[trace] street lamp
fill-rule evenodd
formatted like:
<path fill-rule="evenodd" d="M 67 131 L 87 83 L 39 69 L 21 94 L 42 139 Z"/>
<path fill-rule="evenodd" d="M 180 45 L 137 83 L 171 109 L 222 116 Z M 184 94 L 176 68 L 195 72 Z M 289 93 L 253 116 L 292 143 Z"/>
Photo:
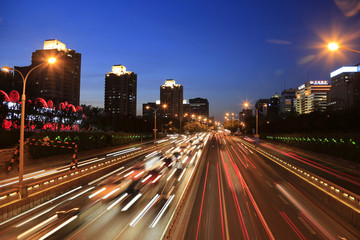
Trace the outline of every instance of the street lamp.
<path fill-rule="evenodd" d="M 164 103 L 161 107 L 155 108 L 148 106 L 146 106 L 146 109 L 149 109 L 147 110 L 152 109 L 154 112 L 154 142 L 156 145 L 156 130 L 157 132 L 156 123 L 156 113 L 159 109 L 163 108 L 164 109 L 168 108 L 167 107 L 166 103 L 165 105 Z"/>
<path fill-rule="evenodd" d="M 36 66 L 29 70 L 29 71 L 24 78 L 24 76 L 19 70 L 9 67 L 1 67 L 6 71 L 15 71 L 19 73 L 23 81 L 23 90 L 21 100 L 22 107 L 21 108 L 21 116 L 20 135 L 20 139 L 19 164 L 19 191 L 20 199 L 27 196 L 26 191 L 26 187 L 25 189 L 23 185 L 24 163 L 24 131 L 25 113 L 25 109 L 26 97 L 25 92 L 26 88 L 26 84 L 29 74 L 35 69 L 45 64 L 52 64 L 56 62 L 56 58 L 52 57 L 53 58 L 49 58 L 47 62 L 44 62 Z"/>
<path fill-rule="evenodd" d="M 349 48 L 343 46 L 339 46 L 336 42 L 332 42 L 328 44 L 328 49 L 332 51 L 335 51 L 339 49 L 343 49 L 357 53 L 359 53 L 360 55 L 360 51 L 359 51 Z"/>

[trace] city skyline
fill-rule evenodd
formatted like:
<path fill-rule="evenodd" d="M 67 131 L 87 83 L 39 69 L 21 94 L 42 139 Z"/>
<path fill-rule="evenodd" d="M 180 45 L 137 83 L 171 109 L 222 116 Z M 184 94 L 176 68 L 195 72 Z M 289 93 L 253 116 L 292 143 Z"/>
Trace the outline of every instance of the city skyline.
<path fill-rule="evenodd" d="M 155 100 L 158 95 L 158 87 L 166 79 L 172 78 L 182 83 L 186 90 L 183 95 L 186 100 L 200 95 L 211 102 L 210 114 L 221 120 L 225 112 L 240 112 L 243 101 L 249 100 L 253 105 L 257 99 L 269 97 L 285 88 L 295 88 L 308 80 L 330 80 L 330 72 L 342 66 L 350 66 L 360 63 L 359 55 L 343 50 L 342 52 L 330 53 L 323 49 L 328 41 L 338 40 L 350 48 L 360 49 L 358 38 L 359 28 L 358 12 L 349 12 L 342 6 L 327 1 L 292 3 L 272 3 L 264 2 L 242 4 L 232 1 L 222 4 L 211 4 L 201 1 L 189 5 L 178 2 L 154 4 L 142 1 L 136 3 L 124 2 L 115 3 L 109 11 L 108 5 L 96 7 L 65 1 L 60 5 L 56 5 L 57 11 L 50 11 L 56 6 L 50 3 L 40 5 L 24 2 L 18 5 L 15 12 L 13 2 L 5 2 L 0 12 L 0 32 L 3 37 L 0 40 L 0 65 L 17 66 L 28 66 L 31 61 L 31 54 L 34 50 L 42 48 L 43 41 L 47 39 L 58 39 L 82 54 L 82 62 L 80 103 L 104 107 L 104 91 L 103 76 L 113 64 L 118 63 L 126 66 L 138 74 L 138 88 L 137 115 L 141 114 L 141 104 Z M 77 14 L 67 14 L 69 6 Z M 122 31 L 115 31 L 119 23 Z M 123 11 L 122 15 L 116 14 L 119 9 Z"/>

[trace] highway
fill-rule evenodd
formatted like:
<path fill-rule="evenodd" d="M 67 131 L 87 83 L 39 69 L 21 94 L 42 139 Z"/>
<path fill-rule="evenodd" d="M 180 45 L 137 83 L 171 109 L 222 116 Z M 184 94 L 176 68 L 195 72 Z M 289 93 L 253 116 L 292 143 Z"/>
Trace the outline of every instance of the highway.
<path fill-rule="evenodd" d="M 160 239 L 167 228 L 178 203 L 197 165 L 207 138 L 208 134 L 168 140 L 160 149 L 133 159 L 119 166 L 119 168 L 111 173 L 80 187 L 74 189 L 34 208 L 7 221 L 0 223 L 0 239 Z M 119 153 L 110 153 L 114 155 Z"/>
<path fill-rule="evenodd" d="M 360 235 L 359 231 L 337 219 L 332 218 L 330 214 L 323 209 L 320 202 L 314 204 L 296 185 L 296 176 L 292 179 L 285 179 L 270 167 L 267 159 L 255 151 L 245 147 L 238 138 L 217 135 L 209 140 L 211 146 L 201 173 L 201 178 L 189 219 L 183 239 L 359 239 Z"/>
<path fill-rule="evenodd" d="M 292 175 L 282 176 L 273 166 L 272 162 L 259 151 L 259 147 L 286 159 L 321 174 L 320 167 L 325 169 L 323 177 L 333 177 L 332 172 L 344 177 L 339 179 L 354 187 L 358 177 L 336 166 L 322 166 L 323 162 L 273 144 L 263 143 L 258 146 L 241 138 L 228 136 L 221 134 L 198 134 L 166 140 L 157 149 L 132 157 L 130 153 L 135 152 L 137 148 L 131 148 L 88 159 L 79 164 L 108 161 L 115 156 L 129 155 L 129 160 L 120 163 L 116 169 L 109 173 L 60 195 L 50 198 L 47 202 L 36 205 L 27 211 L 0 223 L 0 239 L 158 239 L 162 239 L 170 227 L 178 229 L 180 233 L 170 239 L 330 239 L 360 239 L 360 232 L 346 223 L 322 205 L 321 201 L 310 198 L 302 186 L 298 186 L 298 176 Z M 32 176 L 42 174 L 46 177 L 57 171 L 62 171 L 63 166 L 29 174 L 27 181 L 32 181 Z M 188 217 L 185 224 L 178 224 L 175 214 L 179 210 Z M 302 161 L 296 161 L 293 157 L 304 160 L 305 158 L 318 163 L 306 164 Z M 193 199 L 193 203 L 182 209 L 182 197 L 187 202 Z M 11 183 L 17 179 L 6 179 L 1 184 Z"/>

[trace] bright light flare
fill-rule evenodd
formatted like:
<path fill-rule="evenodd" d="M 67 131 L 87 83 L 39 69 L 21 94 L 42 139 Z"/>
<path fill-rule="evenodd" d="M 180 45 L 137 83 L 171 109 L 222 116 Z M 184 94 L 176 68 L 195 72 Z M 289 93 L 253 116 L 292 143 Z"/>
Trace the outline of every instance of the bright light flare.
<path fill-rule="evenodd" d="M 48 61 L 51 65 L 52 64 L 56 62 L 56 58 L 52 57 L 53 58 L 49 58 Z"/>
<path fill-rule="evenodd" d="M 126 197 L 128 196 L 128 193 L 126 193 L 124 194 L 114 202 L 106 209 L 109 210 L 110 210 L 121 201 Z"/>
<path fill-rule="evenodd" d="M 329 50 L 333 51 L 337 51 L 335 50 L 339 49 L 339 47 L 337 43 L 336 42 L 332 42 L 328 44 L 328 46 Z"/>
<path fill-rule="evenodd" d="M 17 239 L 21 239 L 25 237 L 35 231 L 42 228 L 47 225 L 53 221 L 57 219 L 57 215 L 55 215 L 37 225 L 23 233 L 17 236 Z"/>
<path fill-rule="evenodd" d="M 176 171 L 178 169 L 174 169 L 173 171 L 169 176 L 166 181 L 169 181 Z"/>

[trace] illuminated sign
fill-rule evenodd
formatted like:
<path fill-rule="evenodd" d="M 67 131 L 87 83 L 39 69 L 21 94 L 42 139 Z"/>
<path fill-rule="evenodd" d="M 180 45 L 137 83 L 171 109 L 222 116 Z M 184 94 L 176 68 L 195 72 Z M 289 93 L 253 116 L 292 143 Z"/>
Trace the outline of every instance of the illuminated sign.
<path fill-rule="evenodd" d="M 305 84 L 303 84 L 297 88 L 299 89 L 297 90 L 300 90 L 305 88 Z"/>
<path fill-rule="evenodd" d="M 342 67 L 330 73 L 330 76 L 331 78 L 336 76 L 342 73 L 349 72 L 360 72 L 360 66 L 346 66 Z"/>
<path fill-rule="evenodd" d="M 311 80 L 313 81 L 309 81 L 310 85 L 328 85 L 329 83 L 329 81 L 327 80 Z"/>

